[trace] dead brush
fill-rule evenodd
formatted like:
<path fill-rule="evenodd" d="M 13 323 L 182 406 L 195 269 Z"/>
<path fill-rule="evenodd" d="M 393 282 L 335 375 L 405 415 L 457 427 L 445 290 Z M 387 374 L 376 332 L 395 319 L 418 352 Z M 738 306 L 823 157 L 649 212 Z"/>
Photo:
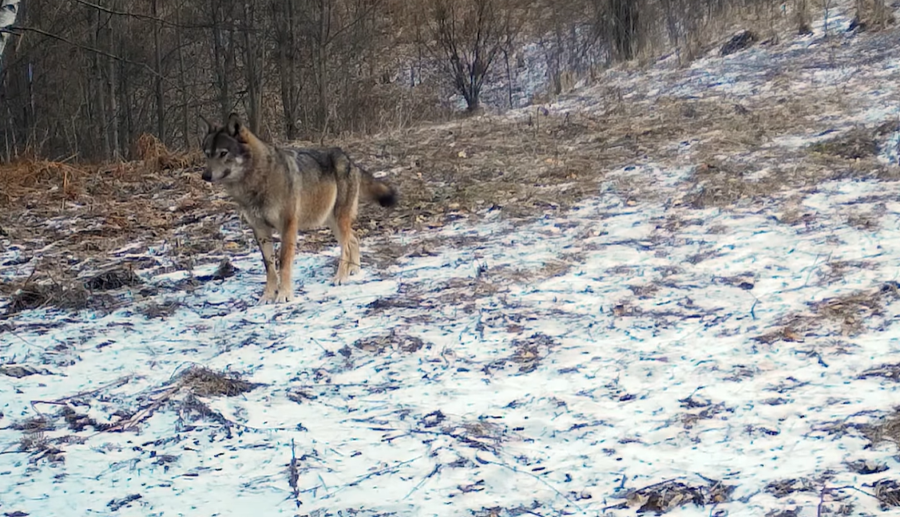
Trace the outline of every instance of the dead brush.
<path fill-rule="evenodd" d="M 753 339 L 766 344 L 771 344 L 778 341 L 795 342 L 802 342 L 809 331 L 816 328 L 822 328 L 829 324 L 836 325 L 841 336 L 855 336 L 864 332 L 868 320 L 883 315 L 885 302 L 900 297 L 900 288 L 892 282 L 887 282 L 879 288 L 860 291 L 810 304 L 810 312 L 806 313 L 788 315 L 781 320 L 778 328 Z"/>
<path fill-rule="evenodd" d="M 816 274 L 819 278 L 818 284 L 825 286 L 842 280 L 848 275 L 854 272 L 868 269 L 869 270 L 874 268 L 875 264 L 869 261 L 830 261 L 824 265 L 824 269 L 817 270 Z"/>
<path fill-rule="evenodd" d="M 136 411 L 123 416 L 120 420 L 110 425 L 101 425 L 98 432 L 107 432 L 133 430 L 142 422 L 148 419 L 159 409 L 170 402 L 174 402 L 180 414 L 195 414 L 231 425 L 222 415 L 212 410 L 196 397 L 236 396 L 254 389 L 260 385 L 242 380 L 238 374 L 217 371 L 204 367 L 192 366 L 179 374 L 168 384 L 151 397 Z"/>
<path fill-rule="evenodd" d="M 886 364 L 878 367 L 868 369 L 861 374 L 859 378 L 879 377 L 895 381 L 900 382 L 900 364 Z M 898 429 L 900 429 L 900 421 L 898 421 Z"/>
<path fill-rule="evenodd" d="M 191 367 L 179 376 L 178 385 L 187 389 L 197 396 L 209 397 L 220 396 L 230 397 L 249 392 L 260 385 L 242 380 L 238 374 L 217 371 L 203 367 Z"/>
<path fill-rule="evenodd" d="M 163 170 L 182 169 L 202 164 L 202 156 L 197 152 L 193 153 L 177 152 L 170 151 L 156 136 L 146 133 L 142 133 L 135 143 L 134 153 L 138 160 L 142 161 L 152 172 L 158 172 Z"/>
<path fill-rule="evenodd" d="M 789 478 L 772 482 L 766 484 L 765 491 L 777 498 L 781 498 L 793 495 L 799 493 L 817 493 L 819 489 L 816 482 L 808 478 Z"/>
<path fill-rule="evenodd" d="M 379 355 L 386 351 L 395 349 L 405 353 L 414 353 L 425 347 L 425 343 L 418 337 L 406 334 L 400 335 L 393 330 L 388 334 L 361 339 L 352 344 L 358 350 Z"/>
<path fill-rule="evenodd" d="M 837 156 L 846 159 L 854 160 L 872 157 L 878 153 L 878 145 L 871 131 L 860 128 L 855 128 L 842 135 L 826 141 L 814 144 L 810 147 L 810 151 L 823 154 Z"/>
<path fill-rule="evenodd" d="M 0 164 L 0 203 L 12 203 L 23 197 L 30 197 L 34 196 L 47 201 L 72 200 L 76 198 L 83 192 L 83 188 L 86 178 L 90 176 L 91 170 L 74 166 L 64 162 L 32 159 L 25 159 L 7 164 Z"/>
<path fill-rule="evenodd" d="M 100 301 L 99 299 L 93 300 L 87 289 L 79 283 L 71 279 L 59 280 L 48 274 L 38 274 L 30 277 L 18 285 L 10 285 L 5 288 L 9 296 L 9 302 L 6 308 L 6 314 L 10 315 L 29 310 L 52 307 L 60 309 L 77 311 L 91 308 L 94 301 Z"/>
<path fill-rule="evenodd" d="M 676 480 L 670 480 L 631 491 L 626 495 L 626 507 L 637 508 L 639 513 L 646 512 L 653 512 L 659 515 L 688 504 L 700 506 L 720 504 L 730 500 L 734 487 L 715 480 L 707 480 L 707 484 L 692 485 Z"/>
<path fill-rule="evenodd" d="M 32 430 L 30 431 L 25 431 L 19 442 L 18 450 L 29 455 L 29 463 L 35 464 L 42 460 L 46 460 L 52 463 L 56 463 L 64 461 L 63 451 L 56 446 L 65 439 L 56 439 L 52 440 L 46 436 L 44 430 Z"/>
<path fill-rule="evenodd" d="M 865 321 L 872 317 L 883 313 L 883 304 L 886 292 L 882 290 L 853 293 L 845 296 L 829 299 L 812 305 L 813 310 L 818 318 L 827 320 L 836 323 L 840 326 L 842 335 L 857 335 L 863 331 Z M 890 295 L 896 297 L 896 292 Z"/>
<path fill-rule="evenodd" d="M 698 209 L 730 207 L 743 200 L 751 200 L 761 197 L 768 197 L 782 188 L 769 181 L 750 181 L 745 178 L 749 171 L 741 166 L 723 163 L 718 163 L 704 163 L 696 167 L 689 181 L 693 184 L 693 192 L 685 196 L 685 202 L 693 208 Z"/>
<path fill-rule="evenodd" d="M 84 288 L 92 292 L 95 291 L 101 291 L 116 290 L 125 287 L 135 287 L 143 284 L 142 279 L 129 267 L 117 267 L 97 274 L 88 279 L 84 283 Z"/>
<path fill-rule="evenodd" d="M 900 408 L 887 416 L 883 417 L 872 423 L 859 426 L 859 429 L 865 437 L 874 446 L 886 442 L 893 443 L 896 447 L 900 447 Z M 900 372 L 900 366 L 897 366 L 897 371 Z"/>
<path fill-rule="evenodd" d="M 511 344 L 512 352 L 508 357 L 495 360 L 485 366 L 484 371 L 488 373 L 492 370 L 501 371 L 509 365 L 516 365 L 519 374 L 527 374 L 533 372 L 540 366 L 543 359 L 547 357 L 552 349 L 556 347 L 558 343 L 550 336 L 540 333 L 535 333 L 528 337 L 514 340 Z"/>
<path fill-rule="evenodd" d="M 41 433 L 45 431 L 51 431 L 55 428 L 53 423 L 43 416 L 37 416 L 13 423 L 10 427 L 10 429 L 21 431 L 28 433 Z"/>
<path fill-rule="evenodd" d="M 886 510 L 891 507 L 900 507 L 900 483 L 894 480 L 888 479 L 883 479 L 874 483 L 873 488 L 874 495 L 878 499 L 882 506 L 882 508 Z"/>

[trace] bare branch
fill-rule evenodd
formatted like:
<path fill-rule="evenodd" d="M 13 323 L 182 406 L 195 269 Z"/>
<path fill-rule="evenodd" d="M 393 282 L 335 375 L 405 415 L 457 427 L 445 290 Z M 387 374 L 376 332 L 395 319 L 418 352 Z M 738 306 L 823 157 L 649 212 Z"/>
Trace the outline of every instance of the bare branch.
<path fill-rule="evenodd" d="M 31 32 L 65 43 L 82 50 L 111 58 L 118 61 L 140 67 L 149 72 L 155 76 L 161 75 L 147 64 L 133 61 L 100 49 L 72 41 L 66 38 L 37 28 L 20 26 L 13 26 L 8 29 L 15 34 L 16 31 L 25 32 Z"/>
<path fill-rule="evenodd" d="M 208 29 L 210 26 L 194 25 L 186 25 L 175 23 L 159 17 L 145 14 L 123 11 L 119 11 L 84 0 L 74 0 L 74 2 L 111 15 L 127 17 L 138 19 L 153 21 L 169 27 L 185 29 Z"/>

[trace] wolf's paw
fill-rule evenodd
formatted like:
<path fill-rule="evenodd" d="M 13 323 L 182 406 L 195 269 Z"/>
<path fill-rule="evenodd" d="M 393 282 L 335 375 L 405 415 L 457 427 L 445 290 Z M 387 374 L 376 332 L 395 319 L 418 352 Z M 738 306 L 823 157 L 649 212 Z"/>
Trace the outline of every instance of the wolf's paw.
<path fill-rule="evenodd" d="M 359 265 L 351 265 L 349 268 L 349 275 L 353 276 L 359 274 L 361 270 Z"/>
<path fill-rule="evenodd" d="M 275 303 L 283 303 L 290 302 L 294 300 L 293 293 L 289 290 L 280 290 L 275 298 Z"/>
<path fill-rule="evenodd" d="M 333 277 L 332 284 L 338 286 L 347 283 L 348 278 L 348 274 L 345 270 L 337 274 Z"/>
<path fill-rule="evenodd" d="M 259 299 L 258 305 L 264 305 L 278 302 L 276 301 L 277 294 L 276 291 L 270 291 L 266 290 Z"/>

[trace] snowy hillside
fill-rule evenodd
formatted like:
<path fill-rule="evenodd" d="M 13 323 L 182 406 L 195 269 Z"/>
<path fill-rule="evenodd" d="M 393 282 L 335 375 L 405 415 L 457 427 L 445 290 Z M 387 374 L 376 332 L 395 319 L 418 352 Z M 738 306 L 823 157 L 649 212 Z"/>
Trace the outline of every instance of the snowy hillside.
<path fill-rule="evenodd" d="M 403 516 L 634 515 L 643 510 L 682 516 L 879 515 L 900 504 L 900 417 L 893 408 L 900 403 L 900 172 L 897 161 L 900 132 L 900 31 L 822 36 L 821 19 L 814 36 L 755 46 L 725 58 L 712 53 L 683 69 L 666 60 L 644 71 L 611 70 L 598 86 L 574 92 L 539 111 L 528 107 L 499 117 L 459 121 L 426 131 L 452 131 L 454 159 L 491 155 L 491 150 L 468 148 L 463 138 L 484 125 L 507 128 L 509 141 L 538 123 L 580 129 L 561 138 L 556 157 L 573 170 L 538 198 L 580 190 L 567 209 L 548 205 L 535 214 L 511 216 L 489 205 L 417 230 L 371 231 L 362 239 L 363 273 L 346 286 L 329 286 L 338 250 L 333 243 L 316 252 L 301 250 L 295 262 L 296 303 L 255 307 L 264 279 L 261 260 L 231 209 L 205 218 L 229 245 L 207 252 L 191 270 L 170 258 L 182 240 L 133 243 L 108 255 L 134 267 L 93 286 L 115 302 L 101 309 L 28 308 L 22 298 L 9 297 L 0 338 L 0 509 L 7 516 L 392 515 Z M 46 255 L 67 260 L 51 240 L 0 238 L 0 277 L 23 283 Z M 48 232 L 72 233 L 91 227 L 88 215 L 36 221 Z M 609 170 L 585 159 L 597 145 L 604 156 L 625 157 Z M 833 28 L 846 28 L 850 20 L 832 15 Z M 595 135 L 622 127 L 618 138 Z M 599 176 L 584 180 L 590 166 Z"/>

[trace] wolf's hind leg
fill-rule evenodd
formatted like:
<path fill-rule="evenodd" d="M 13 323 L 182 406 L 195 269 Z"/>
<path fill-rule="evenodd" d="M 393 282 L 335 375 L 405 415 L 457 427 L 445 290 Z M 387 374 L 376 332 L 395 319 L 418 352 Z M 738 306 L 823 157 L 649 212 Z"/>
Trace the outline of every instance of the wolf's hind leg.
<path fill-rule="evenodd" d="M 329 219 L 329 225 L 334 233 L 340 247 L 340 257 L 336 274 L 333 279 L 334 285 L 339 285 L 347 281 L 353 267 L 352 240 L 354 237 L 352 230 L 347 223 L 349 218 L 339 216 Z M 358 264 L 356 269 L 358 270 Z"/>

